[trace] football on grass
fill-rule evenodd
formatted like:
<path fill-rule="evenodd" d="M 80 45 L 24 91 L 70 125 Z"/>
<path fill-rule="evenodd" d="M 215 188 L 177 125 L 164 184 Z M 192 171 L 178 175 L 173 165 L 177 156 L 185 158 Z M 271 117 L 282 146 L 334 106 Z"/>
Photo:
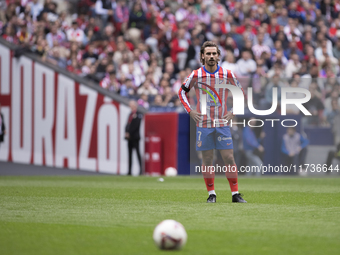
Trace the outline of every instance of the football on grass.
<path fill-rule="evenodd" d="M 177 176 L 177 172 L 176 168 L 172 167 L 167 167 L 169 168 L 166 168 L 164 172 L 165 176 L 171 177 L 176 176 Z"/>
<path fill-rule="evenodd" d="M 182 248 L 185 244 L 187 240 L 187 234 L 182 224 L 174 220 L 164 220 L 158 224 L 154 230 L 153 234 L 153 238 L 155 243 L 158 248 L 165 250 L 176 250 Z"/>

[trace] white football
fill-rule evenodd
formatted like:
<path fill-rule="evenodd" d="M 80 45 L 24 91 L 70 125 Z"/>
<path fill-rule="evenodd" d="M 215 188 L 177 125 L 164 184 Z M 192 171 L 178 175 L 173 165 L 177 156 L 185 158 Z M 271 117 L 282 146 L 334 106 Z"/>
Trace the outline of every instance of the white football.
<path fill-rule="evenodd" d="M 167 168 L 166 168 L 164 173 L 166 177 L 167 176 L 170 177 L 177 176 L 177 170 L 173 167 L 169 167 Z"/>
<path fill-rule="evenodd" d="M 187 240 L 187 234 L 182 224 L 174 220 L 164 220 L 158 224 L 154 230 L 153 234 L 153 238 L 155 243 L 158 248 L 165 250 L 175 250 L 179 249 L 184 246 Z"/>

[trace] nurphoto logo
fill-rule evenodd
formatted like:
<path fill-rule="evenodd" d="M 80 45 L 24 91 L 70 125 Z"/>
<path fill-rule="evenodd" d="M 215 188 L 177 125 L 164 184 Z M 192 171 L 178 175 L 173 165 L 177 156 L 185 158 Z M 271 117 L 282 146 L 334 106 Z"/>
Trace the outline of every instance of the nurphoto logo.
<path fill-rule="evenodd" d="M 202 91 L 206 92 L 205 96 L 203 95 L 200 100 L 201 114 L 207 115 L 207 105 L 212 106 L 210 98 L 211 98 L 215 106 L 222 105 L 222 101 L 216 89 L 226 88 L 232 93 L 233 101 L 233 114 L 238 115 L 244 115 L 244 95 L 240 84 L 237 80 L 236 86 L 227 84 L 227 79 L 223 79 L 213 87 L 203 82 L 197 82 L 203 87 L 197 87 Z M 311 97 L 310 91 L 304 88 L 290 87 L 281 88 L 281 115 L 285 116 L 288 103 L 289 104 L 293 104 L 306 116 L 312 115 L 302 104 L 309 101 Z M 247 92 L 247 103 L 250 112 L 256 115 L 263 116 L 269 115 L 275 112 L 278 104 L 278 93 L 277 88 L 272 88 L 272 95 L 273 101 L 270 109 L 262 110 L 255 109 L 253 102 L 253 88 L 248 87 Z M 281 125 L 285 127 L 293 127 L 297 125 L 297 121 L 293 119 L 285 119 L 281 121 Z M 255 127 L 260 127 L 264 125 L 264 121 L 259 119 L 253 119 L 248 121 L 248 126 Z M 290 93 L 301 93 L 306 97 L 290 99 L 286 97 Z M 213 127 L 217 124 L 226 124 L 229 122 L 224 119 L 213 119 Z M 241 124 L 246 125 L 245 120 L 242 122 L 234 122 L 230 121 L 231 126 L 234 124 Z M 271 121 L 273 127 L 275 121 L 279 121 L 279 119 L 265 119 L 265 121 Z M 252 120 L 254 122 L 261 122 L 261 124 L 256 126 L 251 124 Z M 285 122 L 294 122 L 294 125 L 289 125 Z"/>

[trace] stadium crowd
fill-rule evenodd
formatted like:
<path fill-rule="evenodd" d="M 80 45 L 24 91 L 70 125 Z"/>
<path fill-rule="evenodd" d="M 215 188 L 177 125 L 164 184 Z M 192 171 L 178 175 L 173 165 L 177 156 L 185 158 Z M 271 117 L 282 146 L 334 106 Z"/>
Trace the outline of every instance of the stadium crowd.
<path fill-rule="evenodd" d="M 201 44 L 207 40 L 215 41 L 221 51 L 221 66 L 233 71 L 244 88 L 253 87 L 254 104 L 259 109 L 268 109 L 272 102 L 272 88 L 288 86 L 308 88 L 313 98 L 305 105 L 314 117 L 307 120 L 309 125 L 328 125 L 338 123 L 340 109 L 339 86 L 340 70 L 339 66 L 340 54 L 340 1 L 321 0 L 180 0 L 176 1 L 160 0 L 138 0 L 134 1 L 114 0 L 76 0 L 54 2 L 50 0 L 7 0 L 0 3 L 0 32 L 3 39 L 21 46 L 41 56 L 42 60 L 53 64 L 86 78 L 111 91 L 125 97 L 137 98 L 140 105 L 151 110 L 183 110 L 176 93 L 184 80 L 192 71 L 200 66 L 199 55 Z M 299 114 L 299 109 L 291 107 L 287 111 L 292 114 Z M 59 4 L 66 5 L 66 11 L 58 11 Z M 290 98 L 298 98 L 301 94 L 291 94 Z"/>

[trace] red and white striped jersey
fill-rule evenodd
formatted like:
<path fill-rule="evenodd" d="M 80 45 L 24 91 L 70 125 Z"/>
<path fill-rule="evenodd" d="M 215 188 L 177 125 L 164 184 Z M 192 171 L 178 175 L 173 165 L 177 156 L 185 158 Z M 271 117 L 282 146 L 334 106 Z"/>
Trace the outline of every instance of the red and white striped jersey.
<path fill-rule="evenodd" d="M 208 128 L 217 127 L 221 127 L 230 125 L 217 120 L 214 124 L 214 119 L 222 119 L 223 116 L 227 114 L 227 106 L 228 88 L 216 88 L 217 85 L 222 85 L 224 84 L 237 86 L 244 92 L 240 84 L 233 73 L 231 71 L 218 66 L 215 72 L 213 73 L 208 72 L 204 66 L 194 71 L 186 78 L 178 92 L 178 96 L 186 111 L 188 113 L 192 110 L 191 108 L 186 94 L 193 87 L 195 88 L 197 103 L 196 111 L 202 114 L 202 103 L 206 103 L 206 113 L 197 124 L 198 127 Z"/>

